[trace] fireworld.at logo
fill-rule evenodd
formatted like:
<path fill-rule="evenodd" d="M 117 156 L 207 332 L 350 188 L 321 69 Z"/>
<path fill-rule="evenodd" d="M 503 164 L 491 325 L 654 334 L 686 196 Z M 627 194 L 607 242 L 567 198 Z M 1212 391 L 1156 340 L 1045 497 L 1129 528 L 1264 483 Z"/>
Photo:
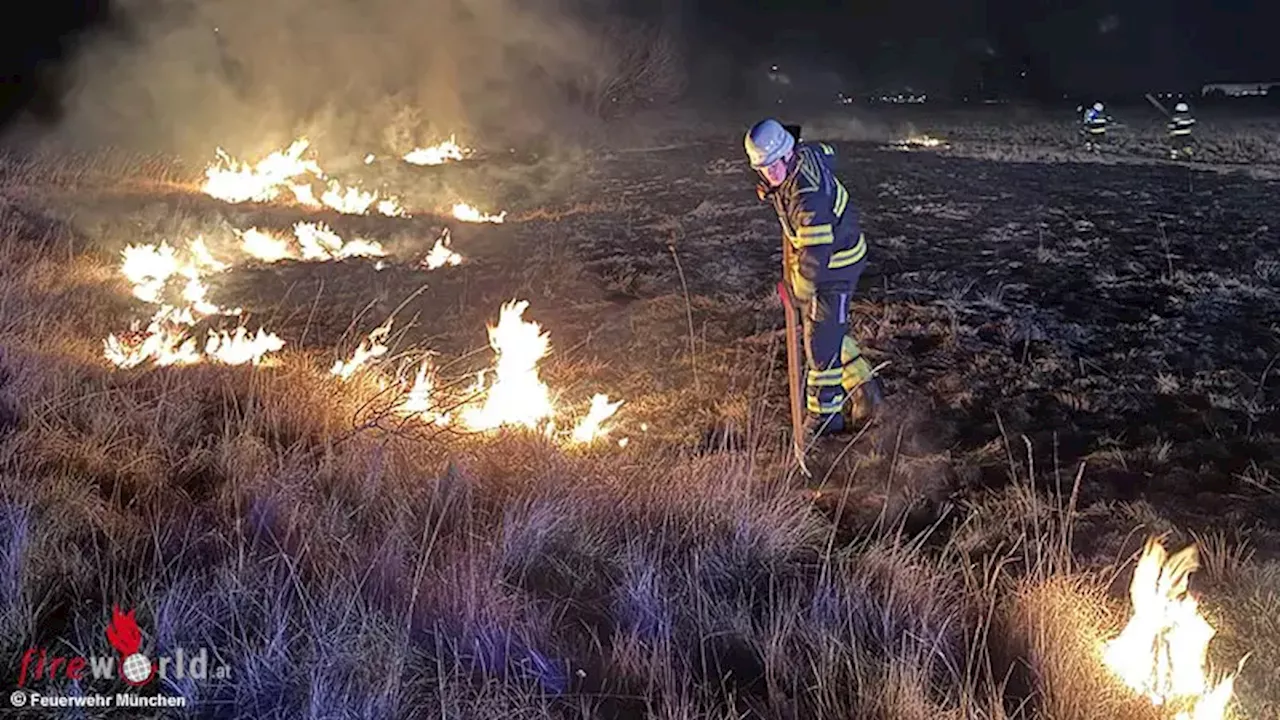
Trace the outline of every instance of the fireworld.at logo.
<path fill-rule="evenodd" d="M 141 652 L 143 635 L 134 618 L 134 609 L 123 613 L 118 606 L 113 608 L 112 617 L 105 630 L 108 641 L 118 654 L 118 663 L 116 656 L 78 656 L 66 657 L 49 654 L 45 648 L 28 648 L 23 654 L 19 671 L 18 686 L 24 688 L 29 681 L 51 681 L 62 679 L 77 681 L 88 679 L 100 680 L 117 678 L 134 687 L 144 687 L 158 676 L 163 679 L 224 680 L 230 678 L 230 668 L 222 663 L 210 672 L 208 650 L 202 647 L 192 654 L 179 646 L 172 655 L 161 656 L 154 661 Z"/>

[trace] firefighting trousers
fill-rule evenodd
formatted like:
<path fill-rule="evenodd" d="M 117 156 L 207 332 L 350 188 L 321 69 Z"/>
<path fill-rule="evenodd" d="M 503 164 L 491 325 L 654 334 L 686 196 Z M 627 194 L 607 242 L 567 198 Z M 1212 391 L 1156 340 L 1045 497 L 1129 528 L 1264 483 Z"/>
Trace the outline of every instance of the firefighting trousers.
<path fill-rule="evenodd" d="M 852 278 L 838 283 L 820 283 L 804 314 L 803 324 L 806 361 L 805 394 L 809 423 L 829 432 L 844 429 L 843 410 L 855 388 L 872 377 L 870 365 L 849 333 L 852 291 L 862 270 L 862 263 L 858 263 L 847 276 Z"/>

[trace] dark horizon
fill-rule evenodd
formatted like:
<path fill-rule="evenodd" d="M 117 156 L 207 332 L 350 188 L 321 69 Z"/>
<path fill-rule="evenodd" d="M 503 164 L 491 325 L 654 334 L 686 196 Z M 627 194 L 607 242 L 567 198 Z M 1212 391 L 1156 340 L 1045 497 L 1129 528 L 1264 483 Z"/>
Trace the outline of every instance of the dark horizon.
<path fill-rule="evenodd" d="M 1264 6 L 1239 0 L 1216 3 L 1200 0 L 1102 2 L 1095 0 L 1073 3 L 1062 0 L 961 0 L 919 0 L 907 3 L 879 0 L 834 6 L 820 1 L 762 2 L 745 11 L 733 0 L 703 0 L 693 44 L 725 48 L 739 57 L 770 57 L 804 67 L 819 63 L 847 78 L 850 91 L 890 89 L 900 85 L 950 95 L 979 94 L 983 88 L 993 94 L 1045 98 L 1084 94 L 1121 95 L 1166 90 L 1184 91 L 1212 83 L 1280 81 L 1280 47 L 1270 35 L 1280 23 L 1280 5 Z"/>
<path fill-rule="evenodd" d="M 547 12 L 585 16 L 627 11 L 637 21 L 666 27 L 681 44 L 694 98 L 758 96 L 769 64 L 776 63 L 793 79 L 791 93 L 828 97 L 836 91 L 859 93 L 912 89 L 937 96 L 1045 100 L 1091 96 L 1140 96 L 1144 92 L 1193 91 L 1208 83 L 1280 81 L 1280 44 L 1271 39 L 1272 28 L 1280 26 L 1280 6 L 1237 0 L 1176 0 L 1158 3 L 1154 0 L 1031 0 L 919 0 L 907 3 L 884 0 L 844 3 L 809 0 L 742 2 L 735 0 L 665 0 L 659 3 L 581 1 L 571 8 L 549 3 Z M 130 16 L 119 1 L 46 3 L 37 19 L 8 29 L 0 87 L 0 125 L 23 113 L 49 124 L 59 117 L 69 64 L 85 41 L 111 32 L 128 44 L 128 26 L 144 11 L 149 20 L 160 14 L 155 6 L 133 3 Z M 455 12 L 468 12 L 474 0 L 454 0 L 447 6 Z"/>

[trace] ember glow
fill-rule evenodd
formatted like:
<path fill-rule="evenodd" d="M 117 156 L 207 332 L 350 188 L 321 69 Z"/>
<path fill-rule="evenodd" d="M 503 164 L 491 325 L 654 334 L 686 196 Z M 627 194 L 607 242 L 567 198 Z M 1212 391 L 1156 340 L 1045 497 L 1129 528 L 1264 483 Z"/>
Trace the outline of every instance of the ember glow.
<path fill-rule="evenodd" d="M 453 216 L 457 219 L 466 222 L 479 223 L 483 222 L 496 223 L 503 223 L 507 213 L 504 211 L 498 215 L 491 215 L 483 213 L 474 207 L 464 203 L 456 203 L 452 209 Z"/>
<path fill-rule="evenodd" d="M 1199 612 L 1197 599 L 1188 593 L 1188 577 L 1199 567 L 1196 547 L 1191 545 L 1170 557 L 1158 539 L 1151 539 L 1147 543 L 1137 565 L 1130 587 L 1132 616 L 1120 635 L 1103 645 L 1102 656 L 1104 664 L 1133 690 L 1147 697 L 1155 706 L 1167 706 L 1176 711 L 1175 720 L 1221 720 L 1226 717 L 1234 688 L 1235 674 L 1212 680 L 1207 665 L 1208 644 L 1217 632 Z"/>
<path fill-rule="evenodd" d="M 474 151 L 457 144 L 455 136 L 451 135 L 449 139 L 433 146 L 422 148 L 416 148 L 403 156 L 404 161 L 415 165 L 432 166 L 441 165 L 449 161 L 462 161 Z"/>
<path fill-rule="evenodd" d="M 937 147 L 941 145 L 942 141 L 936 138 L 931 137 L 927 135 L 922 135 L 916 136 L 914 135 L 909 137 L 906 142 L 913 145 L 919 145 L 925 147 Z"/>
<path fill-rule="evenodd" d="M 933 149 L 947 146 L 944 140 L 930 136 L 926 134 L 920 134 L 912 133 L 904 139 L 896 141 L 891 145 L 896 148 L 902 150 L 925 149 L 923 148 Z"/>

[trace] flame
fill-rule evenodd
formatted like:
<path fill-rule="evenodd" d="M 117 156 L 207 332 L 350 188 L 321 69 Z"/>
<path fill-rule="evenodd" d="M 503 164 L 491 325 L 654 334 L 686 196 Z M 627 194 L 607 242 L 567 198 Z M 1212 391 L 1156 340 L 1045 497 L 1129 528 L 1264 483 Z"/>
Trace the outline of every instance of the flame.
<path fill-rule="evenodd" d="M 189 246 L 189 250 L 193 257 L 195 267 L 205 267 L 214 272 L 222 272 L 231 266 L 216 259 L 215 259 L 206 246 L 202 237 L 198 236 Z"/>
<path fill-rule="evenodd" d="M 324 207 L 324 204 L 315 196 L 314 191 L 310 184 L 289 184 L 287 187 L 292 193 L 299 204 L 318 209 Z"/>
<path fill-rule="evenodd" d="M 457 266 L 464 260 L 462 256 L 451 249 L 450 244 L 450 232 L 446 227 L 433 247 L 424 259 L 420 262 L 420 266 L 429 269 L 436 269 L 445 265 Z"/>
<path fill-rule="evenodd" d="M 603 423 L 615 414 L 618 408 L 623 404 L 622 400 L 610 404 L 607 394 L 597 394 L 593 396 L 588 414 L 579 422 L 572 432 L 572 440 L 577 443 L 589 443 L 604 436 L 608 433 L 608 429 L 602 427 Z M 626 447 L 624 442 L 621 447 Z"/>
<path fill-rule="evenodd" d="M 220 147 L 216 149 L 218 161 L 206 169 L 206 179 L 201 190 L 214 198 L 233 203 L 249 201 L 265 202 L 276 198 L 281 188 L 292 179 L 305 174 L 323 175 L 320 168 L 314 161 L 300 159 L 310 144 L 306 138 L 298 138 L 286 149 L 272 153 L 256 164 L 252 165 L 233 159 Z"/>
<path fill-rule="evenodd" d="M 378 201 L 374 206 L 380 214 L 390 217 L 409 217 L 407 213 L 397 199 L 391 198 L 387 198 Z"/>
<path fill-rule="evenodd" d="M 328 226 L 322 223 L 299 222 L 294 225 L 294 233 L 300 244 L 303 260 L 324 260 L 351 257 L 385 256 L 386 252 L 379 243 L 357 238 L 347 243 Z"/>
<path fill-rule="evenodd" d="M 218 315 L 242 315 L 241 308 L 223 308 L 207 300 L 208 288 L 204 280 L 208 274 L 225 271 L 230 265 L 215 258 L 201 237 L 188 244 L 187 252 L 181 256 L 167 243 L 127 246 L 122 253 L 121 272 L 132 285 L 133 296 L 157 307 L 145 331 L 134 329 L 119 336 L 111 333 L 104 341 L 104 358 L 119 368 L 135 367 L 149 360 L 159 366 L 195 364 L 203 360 L 196 341 L 189 333 L 199 317 Z M 284 341 L 260 328 L 255 336 L 250 336 L 242 325 L 234 334 L 209 332 L 211 336 L 205 347 L 206 355 L 213 360 L 227 364 L 260 363 L 265 355 L 282 347 Z M 181 306 L 165 301 L 170 282 L 184 278 L 185 282 L 180 293 Z"/>
<path fill-rule="evenodd" d="M 479 222 L 503 223 L 507 213 L 504 211 L 498 215 L 491 215 L 483 213 L 474 207 L 464 203 L 456 203 L 452 209 L 453 216 L 457 219 L 466 222 L 481 223 Z"/>
<path fill-rule="evenodd" d="M 132 294 L 137 298 L 150 304 L 162 305 L 165 291 L 172 279 L 187 278 L 181 295 L 195 311 L 203 315 L 223 314 L 230 315 L 240 314 L 240 309 L 224 309 L 210 303 L 205 299 L 207 289 L 202 280 L 207 274 L 221 272 L 229 266 L 213 258 L 202 239 L 198 238 L 189 245 L 188 252 L 189 257 L 180 259 L 175 250 L 164 241 L 159 244 L 129 245 L 122 252 L 121 272 L 132 285 Z"/>
<path fill-rule="evenodd" d="M 1199 612 L 1197 599 L 1188 593 L 1188 578 L 1199 566 L 1196 547 L 1191 545 L 1170 557 L 1158 539 L 1149 539 L 1140 558 L 1129 591 L 1133 614 L 1121 634 L 1102 646 L 1103 663 L 1133 690 L 1146 696 L 1156 706 L 1170 705 L 1191 709 L 1178 711 L 1177 720 L 1222 720 L 1233 694 L 1235 675 L 1231 673 L 1211 684 L 1206 658 L 1208 646 L 1216 631 Z"/>
<path fill-rule="evenodd" d="M 365 340 L 361 342 L 349 361 L 336 361 L 330 373 L 345 381 L 349 379 L 370 360 L 380 357 L 388 352 L 388 346 L 383 342 L 389 333 L 392 325 L 390 318 L 386 323 L 372 331 Z"/>
<path fill-rule="evenodd" d="M 159 297 L 169 277 L 176 273 L 179 266 L 173 248 L 162 242 L 158 247 L 154 245 L 129 245 L 123 251 L 122 273 L 133 286 L 133 295 L 139 299 L 149 303 L 160 303 Z"/>
<path fill-rule="evenodd" d="M 345 214 L 368 214 L 371 207 L 385 216 L 402 217 L 408 216 L 397 198 L 381 197 L 379 193 L 346 186 L 327 176 L 316 161 L 301 159 L 310 144 L 306 138 L 298 138 L 287 149 L 274 152 L 253 165 L 232 158 L 220 147 L 216 149 L 217 161 L 205 169 L 206 178 L 201 190 L 212 197 L 232 203 L 251 201 L 265 202 L 277 199 L 283 189 L 288 189 L 299 204 L 315 208 L 327 207 Z M 313 178 L 327 181 L 323 192 L 318 199 L 311 184 Z"/>
<path fill-rule="evenodd" d="M 463 413 L 462 420 L 467 427 L 473 430 L 488 430 L 507 425 L 534 428 L 553 415 L 554 409 L 547 386 L 539 378 L 537 364 L 549 351 L 549 338 L 537 323 L 523 321 L 522 315 L 529 305 L 528 301 L 514 301 L 502 305 L 498 325 L 489 327 L 490 345 L 498 356 L 494 370 L 495 380 L 488 388 L 484 406 L 467 408 Z M 476 390 L 482 389 L 484 384 L 484 372 L 477 377 Z"/>
<path fill-rule="evenodd" d="M 371 207 L 384 216 L 397 217 L 407 217 L 397 198 L 383 198 L 377 191 L 368 191 L 353 187 L 345 186 L 335 180 L 330 180 L 319 200 L 319 204 L 344 214 L 367 215 Z"/>
<path fill-rule="evenodd" d="M 111 334 L 104 341 L 104 356 L 115 366 L 126 369 L 137 366 L 150 359 L 158 366 L 195 364 L 201 360 L 194 340 L 188 337 L 186 325 L 194 324 L 194 319 L 190 317 L 189 310 L 184 310 L 186 317 L 169 318 L 165 316 L 175 309 L 166 307 L 158 311 L 144 332 L 133 331 L 121 337 Z"/>
<path fill-rule="evenodd" d="M 416 148 L 403 156 L 404 161 L 412 164 L 432 166 L 441 165 L 451 160 L 459 161 L 463 160 L 474 151 L 469 148 L 464 148 L 456 143 L 456 137 L 451 135 L 449 139 L 432 146 L 421 148 Z"/>
<path fill-rule="evenodd" d="M 292 259 L 296 257 L 287 240 L 255 228 L 252 228 L 243 232 L 235 231 L 242 241 L 241 249 L 247 254 L 255 259 L 270 263 L 274 263 L 286 259 Z"/>
<path fill-rule="evenodd" d="M 225 332 L 209 331 L 209 337 L 204 351 L 207 355 L 225 364 L 234 365 L 249 363 L 256 365 L 261 363 L 266 354 L 280 350 L 284 344 L 282 340 L 273 334 L 266 333 L 261 327 L 254 336 L 249 336 L 244 326 L 239 326 L 231 336 Z"/>
<path fill-rule="evenodd" d="M 322 223 L 300 222 L 294 224 L 294 232 L 302 259 L 320 261 L 353 257 L 386 257 L 386 250 L 377 242 L 358 237 L 346 242 L 328 226 Z M 277 235 L 255 228 L 243 232 L 235 231 L 241 240 L 241 249 L 249 256 L 268 263 L 278 262 L 285 259 L 296 259 L 300 256 L 291 246 L 290 241 Z"/>
<path fill-rule="evenodd" d="M 406 416 L 413 416 L 425 422 L 443 426 L 449 424 L 450 420 L 449 415 L 436 412 L 432 394 L 435 388 L 435 375 L 432 365 L 429 360 L 424 360 L 420 365 L 413 384 L 407 393 L 404 401 L 398 409 L 399 413 Z"/>

